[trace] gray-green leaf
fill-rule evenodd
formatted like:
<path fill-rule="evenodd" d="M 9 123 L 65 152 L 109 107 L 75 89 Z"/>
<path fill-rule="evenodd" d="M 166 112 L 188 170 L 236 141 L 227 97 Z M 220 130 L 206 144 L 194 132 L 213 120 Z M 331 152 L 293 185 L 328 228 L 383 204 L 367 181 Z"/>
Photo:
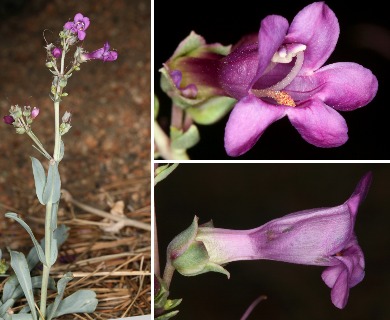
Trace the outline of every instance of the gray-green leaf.
<path fill-rule="evenodd" d="M 60 177 L 58 169 L 58 165 L 59 164 L 55 163 L 49 165 L 49 167 L 46 185 L 43 192 L 43 201 L 46 205 L 51 198 L 51 203 L 55 203 L 60 200 L 61 192 L 60 193 L 61 188 L 61 184 Z"/>
<path fill-rule="evenodd" d="M 10 212 L 5 214 L 6 217 L 13 219 L 21 224 L 24 229 L 28 232 L 33 242 L 38 254 L 39 260 L 45 265 L 47 265 L 44 252 L 43 252 L 42 248 L 36 239 L 32 231 L 28 225 L 20 218 L 18 217 L 16 213 L 15 213 Z"/>
<path fill-rule="evenodd" d="M 12 315 L 11 319 L 14 320 L 33 320 L 33 316 L 30 314 L 15 314 L 13 315 Z"/>
<path fill-rule="evenodd" d="M 11 308 L 15 302 L 15 300 L 14 299 L 10 299 L 6 301 L 0 308 L 0 316 L 4 317 L 6 314 L 9 308 Z"/>
<path fill-rule="evenodd" d="M 44 188 L 46 183 L 46 177 L 44 169 L 41 163 L 38 159 L 37 159 L 31 156 L 34 179 L 35 183 L 36 193 L 38 199 L 41 204 L 45 204 L 42 199 L 43 193 Z"/>
<path fill-rule="evenodd" d="M 78 313 L 90 313 L 94 312 L 98 303 L 95 292 L 88 290 L 79 290 L 66 298 L 60 303 L 53 317 L 58 317 L 65 314 Z"/>
<path fill-rule="evenodd" d="M 57 284 L 57 295 L 54 302 L 48 306 L 47 311 L 47 320 L 51 320 L 54 316 L 54 315 L 57 310 L 59 305 L 62 300 L 65 290 L 66 286 L 69 281 L 73 279 L 73 276 L 71 272 L 69 272 L 64 275 L 64 277 L 59 280 Z"/>
<path fill-rule="evenodd" d="M 34 298 L 32 288 L 32 282 L 27 262 L 25 257 L 22 253 L 15 251 L 10 250 L 11 260 L 11 265 L 16 275 L 25 295 L 27 301 L 32 313 L 33 320 L 37 320 L 37 316 L 35 307 L 34 302 Z"/>
<path fill-rule="evenodd" d="M 15 275 L 11 275 L 13 276 L 10 276 L 4 285 L 3 290 L 2 302 L 4 303 L 12 297 L 14 291 L 15 291 L 19 284 L 17 277 Z"/>
<path fill-rule="evenodd" d="M 42 276 L 36 276 L 31 278 L 32 287 L 33 289 L 37 288 L 41 288 L 42 284 Z M 24 292 L 20 285 L 18 286 L 12 295 L 12 299 L 16 300 L 22 297 Z M 55 283 L 53 279 L 49 277 L 48 282 L 48 288 L 54 290 L 55 290 Z"/>

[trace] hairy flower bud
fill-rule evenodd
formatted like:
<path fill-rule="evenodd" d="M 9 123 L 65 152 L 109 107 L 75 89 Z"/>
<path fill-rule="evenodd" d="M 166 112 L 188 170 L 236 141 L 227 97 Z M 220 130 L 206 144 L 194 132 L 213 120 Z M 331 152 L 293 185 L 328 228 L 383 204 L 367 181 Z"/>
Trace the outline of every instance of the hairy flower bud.
<path fill-rule="evenodd" d="M 40 111 L 39 108 L 36 107 L 35 106 L 31 112 L 31 118 L 34 119 L 37 117 Z"/>
<path fill-rule="evenodd" d="M 15 120 L 14 119 L 12 116 L 8 115 L 7 115 L 3 117 L 4 124 L 5 123 L 9 125 L 13 124 Z"/>
<path fill-rule="evenodd" d="M 71 119 L 71 113 L 67 111 L 66 111 L 63 116 L 62 118 L 62 122 L 65 123 L 70 123 Z"/>
<path fill-rule="evenodd" d="M 53 57 L 58 58 L 62 55 L 62 50 L 60 48 L 56 47 L 51 51 L 51 52 L 53 56 Z"/>

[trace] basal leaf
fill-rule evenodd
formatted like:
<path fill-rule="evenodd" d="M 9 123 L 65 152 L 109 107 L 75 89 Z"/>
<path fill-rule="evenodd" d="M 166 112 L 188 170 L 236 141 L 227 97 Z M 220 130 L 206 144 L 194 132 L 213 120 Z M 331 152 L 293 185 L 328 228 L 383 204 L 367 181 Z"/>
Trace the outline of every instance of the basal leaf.
<path fill-rule="evenodd" d="M 88 290 L 79 290 L 66 298 L 60 303 L 53 317 L 58 317 L 65 314 L 78 313 L 90 313 L 94 312 L 98 303 L 95 292 Z"/>
<path fill-rule="evenodd" d="M 18 216 L 16 213 L 12 213 L 10 212 L 5 214 L 6 217 L 13 219 L 23 226 L 22 227 L 29 233 L 29 234 L 33 242 L 38 254 L 39 260 L 45 265 L 47 264 L 46 261 L 44 253 L 41 246 L 40 245 L 36 239 L 32 231 L 28 225 L 20 218 Z"/>
<path fill-rule="evenodd" d="M 61 301 L 62 301 L 66 286 L 69 281 L 73 279 L 73 276 L 71 272 L 68 272 L 58 281 L 57 286 L 57 295 L 54 302 L 48 306 L 47 311 L 47 320 L 51 320 L 56 312 Z"/>
<path fill-rule="evenodd" d="M 34 303 L 34 297 L 32 287 L 32 282 L 27 262 L 25 257 L 22 253 L 15 251 L 10 250 L 11 260 L 11 265 L 18 279 L 19 283 L 22 288 L 27 301 L 32 313 L 33 320 L 37 320 L 37 315 Z"/>

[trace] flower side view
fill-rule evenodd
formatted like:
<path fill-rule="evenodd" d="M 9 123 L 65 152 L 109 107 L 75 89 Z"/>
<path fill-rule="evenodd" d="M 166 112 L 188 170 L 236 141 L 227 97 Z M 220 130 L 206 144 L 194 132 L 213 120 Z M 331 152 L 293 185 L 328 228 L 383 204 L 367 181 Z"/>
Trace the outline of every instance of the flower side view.
<path fill-rule="evenodd" d="M 103 60 L 104 62 L 109 61 L 114 61 L 118 58 L 118 53 L 115 51 L 110 51 L 110 46 L 108 42 L 106 42 L 103 47 L 103 48 L 98 49 L 90 53 L 81 53 L 81 61 L 91 60 L 92 59 Z"/>
<path fill-rule="evenodd" d="M 183 275 L 192 276 L 211 271 L 220 272 L 230 277 L 229 272 L 222 267 L 229 262 L 243 260 L 258 260 L 265 259 L 305 265 L 323 266 L 327 267 L 322 273 L 322 279 L 331 290 L 331 300 L 336 307 L 341 309 L 346 306 L 349 295 L 349 290 L 363 280 L 365 273 L 365 264 L 363 252 L 358 243 L 354 228 L 357 213 L 359 206 L 367 194 L 373 176 L 369 171 L 361 179 L 349 199 L 342 204 L 334 207 L 318 208 L 296 212 L 273 220 L 257 228 L 246 230 L 234 230 L 214 228 L 212 223 L 198 226 L 198 217 L 194 218 L 192 225 L 172 240 L 167 249 L 167 266 L 164 275 L 164 279 L 169 286 L 171 274 L 176 270 Z"/>

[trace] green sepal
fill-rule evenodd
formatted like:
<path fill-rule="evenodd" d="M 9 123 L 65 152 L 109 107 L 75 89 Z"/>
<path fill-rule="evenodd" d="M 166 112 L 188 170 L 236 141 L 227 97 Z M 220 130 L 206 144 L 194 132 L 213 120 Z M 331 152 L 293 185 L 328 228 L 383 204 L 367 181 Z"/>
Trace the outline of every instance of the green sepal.
<path fill-rule="evenodd" d="M 192 106 L 186 109 L 186 110 L 191 117 L 196 123 L 204 125 L 210 125 L 215 123 L 224 117 L 233 107 L 238 100 L 228 97 L 222 96 L 217 96 L 213 97 L 198 105 Z"/>
<path fill-rule="evenodd" d="M 179 164 L 180 163 L 175 163 L 173 164 L 168 164 L 160 166 L 155 169 L 154 176 L 154 185 L 155 185 L 159 182 L 165 179 L 172 171 L 176 169 Z"/>
<path fill-rule="evenodd" d="M 199 35 L 192 31 L 189 36 L 186 37 L 179 45 L 175 51 L 171 59 L 173 58 L 177 58 L 177 57 L 189 55 L 191 52 L 200 47 L 205 45 L 206 44 L 203 38 Z"/>
<path fill-rule="evenodd" d="M 167 248 L 168 257 L 170 260 L 174 259 L 179 256 L 186 251 L 190 244 L 194 241 L 197 234 L 198 228 L 198 217 L 195 216 L 193 221 L 191 225 L 185 230 L 183 231 L 174 238 L 170 243 Z"/>
<path fill-rule="evenodd" d="M 205 245 L 201 242 L 197 241 L 190 244 L 186 251 L 181 255 L 172 261 L 172 264 L 179 273 L 185 276 L 193 276 L 201 274 L 205 272 L 206 265 L 208 264 L 210 258 L 208 254 Z"/>
<path fill-rule="evenodd" d="M 195 57 L 201 55 L 205 52 L 211 52 L 225 56 L 229 54 L 231 50 L 231 45 L 224 46 L 218 43 L 211 44 L 207 44 L 204 38 L 193 31 L 191 31 L 189 35 L 180 43 L 170 60 L 175 59 L 182 56 L 188 56 Z"/>
<path fill-rule="evenodd" d="M 196 145 L 200 140 L 200 135 L 198 130 L 196 126 L 195 125 L 191 125 L 183 134 L 183 131 L 176 128 L 172 126 L 170 128 L 170 135 L 172 140 L 171 145 L 173 149 L 183 149 L 185 150 L 190 148 Z"/>

